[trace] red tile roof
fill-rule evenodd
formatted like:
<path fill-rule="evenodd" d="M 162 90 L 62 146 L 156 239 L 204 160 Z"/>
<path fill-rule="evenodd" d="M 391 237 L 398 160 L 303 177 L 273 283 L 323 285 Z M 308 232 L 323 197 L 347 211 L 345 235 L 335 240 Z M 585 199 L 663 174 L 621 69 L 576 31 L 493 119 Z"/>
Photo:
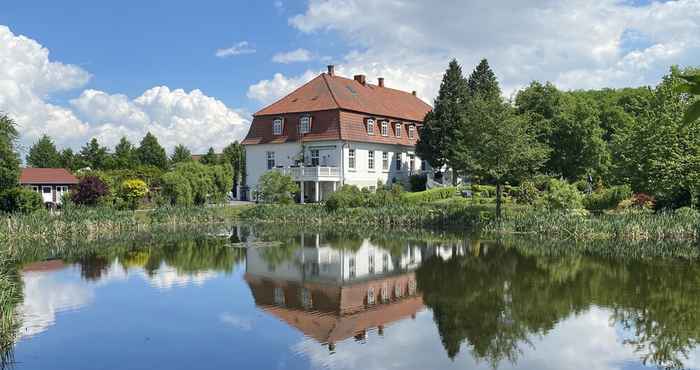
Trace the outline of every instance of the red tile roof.
<path fill-rule="evenodd" d="M 307 114 L 313 116 L 311 131 L 303 136 L 303 141 L 338 140 L 363 141 L 414 146 L 418 137 L 417 127 L 413 139 L 408 139 L 408 124 L 421 124 L 425 116 L 432 108 L 413 94 L 398 90 L 370 84 L 363 84 L 355 80 L 323 73 L 309 82 L 273 104 L 255 113 L 253 121 L 243 144 L 281 143 L 298 141 L 300 136 L 297 130 L 300 117 Z M 284 118 L 283 135 L 272 135 L 272 120 L 277 117 Z M 375 135 L 369 135 L 366 130 L 365 121 L 369 117 L 375 118 Z M 380 130 L 381 120 L 388 120 L 390 124 L 388 136 L 382 136 Z M 396 122 L 403 122 L 400 136 L 396 136 L 394 126 Z"/>
<path fill-rule="evenodd" d="M 310 112 L 335 109 L 347 110 L 393 118 L 421 122 L 432 107 L 411 93 L 386 87 L 380 87 L 369 83 L 363 84 L 353 79 L 323 73 L 283 98 L 257 112 L 254 116 L 273 115 L 292 113 Z"/>
<path fill-rule="evenodd" d="M 78 184 L 78 179 L 67 170 L 60 168 L 23 168 L 21 171 L 20 180 L 20 184 L 24 185 L 35 184 L 59 184 L 63 185 L 72 184 Z"/>

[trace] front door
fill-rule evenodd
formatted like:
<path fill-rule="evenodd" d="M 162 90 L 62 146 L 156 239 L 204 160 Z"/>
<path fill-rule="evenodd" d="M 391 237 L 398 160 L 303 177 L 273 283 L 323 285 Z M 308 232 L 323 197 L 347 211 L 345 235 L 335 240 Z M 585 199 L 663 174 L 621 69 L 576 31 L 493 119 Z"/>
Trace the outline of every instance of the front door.
<path fill-rule="evenodd" d="M 42 199 L 44 203 L 52 203 L 54 202 L 53 198 L 53 194 L 52 187 L 50 186 L 42 186 Z"/>

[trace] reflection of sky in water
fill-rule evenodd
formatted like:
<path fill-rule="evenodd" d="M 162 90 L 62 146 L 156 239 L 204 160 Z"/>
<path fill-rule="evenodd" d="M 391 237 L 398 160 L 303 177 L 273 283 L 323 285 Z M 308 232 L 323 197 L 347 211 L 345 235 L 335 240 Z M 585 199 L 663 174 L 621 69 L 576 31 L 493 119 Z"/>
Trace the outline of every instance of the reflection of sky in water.
<path fill-rule="evenodd" d="M 381 335 L 373 328 L 361 341 L 351 338 L 336 343 L 332 354 L 327 346 L 305 336 L 291 326 L 256 306 L 241 263 L 229 274 L 212 270 L 184 273 L 163 263 L 150 275 L 140 268 L 126 269 L 115 260 L 95 281 L 82 280 L 79 267 L 71 266 L 59 270 L 24 273 L 25 301 L 22 307 L 25 319 L 21 339 L 16 348 L 17 369 L 155 369 L 219 369 L 223 368 L 256 369 L 490 369 L 492 364 L 474 360 L 468 342 L 462 344 L 458 355 L 452 361 L 448 358 L 430 309 L 421 310 L 414 318 L 408 317 L 387 326 Z M 499 369 L 637 369 L 643 367 L 632 347 L 622 343 L 631 333 L 610 322 L 611 311 L 593 306 L 585 311 L 562 319 L 545 335 L 531 334 L 528 343 L 520 343 L 517 363 L 500 362 Z M 698 369 L 698 350 L 693 350 L 685 364 Z M 277 271 L 290 272 L 278 266 Z"/>

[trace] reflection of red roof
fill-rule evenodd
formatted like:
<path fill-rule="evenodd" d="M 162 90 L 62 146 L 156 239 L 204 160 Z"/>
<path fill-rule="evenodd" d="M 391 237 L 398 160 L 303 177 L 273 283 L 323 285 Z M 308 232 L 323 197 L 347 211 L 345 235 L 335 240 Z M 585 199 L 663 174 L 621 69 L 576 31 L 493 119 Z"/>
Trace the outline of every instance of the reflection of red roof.
<path fill-rule="evenodd" d="M 363 84 L 353 79 L 323 73 L 283 98 L 257 112 L 254 116 L 272 115 L 339 109 L 359 112 L 399 119 L 421 122 L 431 107 L 413 94 L 399 90 L 367 83 Z"/>
<path fill-rule="evenodd" d="M 20 184 L 24 185 L 35 184 L 59 184 L 63 185 L 72 184 L 78 184 L 78 179 L 67 170 L 62 168 L 23 168 L 21 171 L 20 180 Z"/>
<path fill-rule="evenodd" d="M 398 298 L 393 296 L 394 287 L 399 284 L 403 289 L 403 294 L 407 294 L 408 283 L 416 278 L 412 272 L 341 286 L 310 283 L 300 283 L 262 278 L 246 274 L 244 279 L 248 282 L 256 303 L 260 308 L 322 343 L 333 343 L 346 339 L 366 330 L 391 323 L 411 316 L 422 310 L 424 306 L 421 294 L 407 295 Z M 300 296 L 303 288 L 308 289 L 311 295 L 312 305 L 311 309 L 304 309 Z M 274 288 L 280 288 L 284 291 L 285 307 L 276 306 L 274 300 Z M 385 283 L 389 289 L 393 298 L 388 302 L 380 303 L 380 292 Z M 366 299 L 368 289 L 373 287 L 377 304 L 368 305 Z"/>
<path fill-rule="evenodd" d="M 68 266 L 61 260 L 49 260 L 47 261 L 36 262 L 25 265 L 22 269 L 23 272 L 36 272 L 55 271 L 63 269 Z"/>

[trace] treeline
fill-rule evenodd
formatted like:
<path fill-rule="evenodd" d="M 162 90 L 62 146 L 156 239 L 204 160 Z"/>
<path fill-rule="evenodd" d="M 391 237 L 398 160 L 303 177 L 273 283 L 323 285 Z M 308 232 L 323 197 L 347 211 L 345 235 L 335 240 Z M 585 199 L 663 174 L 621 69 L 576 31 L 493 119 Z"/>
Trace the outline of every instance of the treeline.
<path fill-rule="evenodd" d="M 497 78 L 484 59 L 466 79 L 457 61 L 453 60 L 446 71 L 432 112 L 427 115 L 417 148 L 418 154 L 437 169 L 448 168 L 479 183 L 518 185 L 524 180 L 542 176 L 583 183 L 579 188 L 600 189 L 617 185 L 629 185 L 635 193 L 644 193 L 655 197 L 657 208 L 675 208 L 700 205 L 700 121 L 688 119 L 698 106 L 698 85 L 688 85 L 688 76 L 699 71 L 695 69 L 682 70 L 673 66 L 657 87 L 568 91 L 562 91 L 551 83 L 534 82 L 516 93 L 512 99 L 503 99 Z"/>
<path fill-rule="evenodd" d="M 63 203 L 91 206 L 103 206 L 121 209 L 135 209 L 145 202 L 166 205 L 188 206 L 223 201 L 227 194 L 245 182 L 245 151 L 242 145 L 236 141 L 227 146 L 220 155 L 211 148 L 195 162 L 189 149 L 183 145 L 177 145 L 169 158 L 154 135 L 147 133 L 137 147 L 123 136 L 112 152 L 93 138 L 76 153 L 69 148 L 59 150 L 51 138 L 45 135 L 32 145 L 26 158 L 27 165 L 38 168 L 66 168 L 72 170 L 81 181 L 70 193 L 70 198 Z M 29 213 L 43 207 L 40 195 L 19 186 L 20 162 L 16 148 L 17 132 L 15 122 L 5 114 L 0 117 L 0 211 Z"/>

